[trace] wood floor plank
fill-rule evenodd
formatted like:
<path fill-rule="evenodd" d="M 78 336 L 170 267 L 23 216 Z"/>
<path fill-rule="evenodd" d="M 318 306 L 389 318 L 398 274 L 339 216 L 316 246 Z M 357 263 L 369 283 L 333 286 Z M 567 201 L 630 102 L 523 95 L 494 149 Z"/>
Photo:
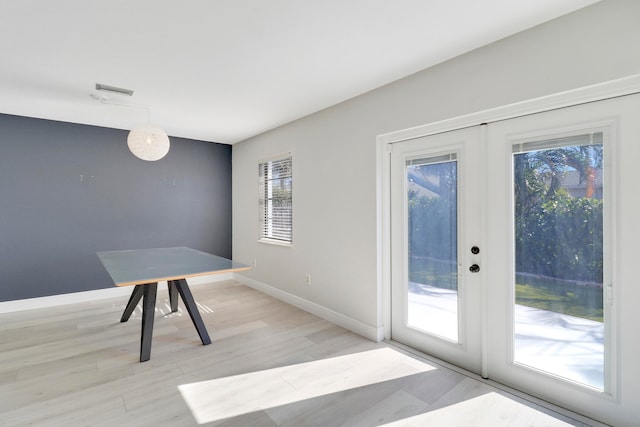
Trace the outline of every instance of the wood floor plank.
<path fill-rule="evenodd" d="M 374 343 L 329 322 L 233 281 L 191 287 L 213 344 L 203 347 L 181 301 L 177 313 L 171 313 L 166 289 L 159 289 L 151 361 L 139 363 L 141 309 L 137 308 L 127 323 L 118 321 L 128 298 L 116 298 L 0 315 L 0 424 L 11 426 L 33 425 L 44 426 L 195 426 L 351 426 L 396 425 L 469 426 L 579 426 L 583 423 L 517 398 L 481 382 L 385 343 Z"/>

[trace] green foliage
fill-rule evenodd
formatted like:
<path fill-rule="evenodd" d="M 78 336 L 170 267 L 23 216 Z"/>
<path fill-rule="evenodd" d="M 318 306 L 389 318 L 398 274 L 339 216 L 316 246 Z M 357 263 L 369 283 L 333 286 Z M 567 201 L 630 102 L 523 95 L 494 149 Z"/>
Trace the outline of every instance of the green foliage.
<path fill-rule="evenodd" d="M 568 146 L 514 154 L 515 248 L 516 270 L 519 274 L 516 289 L 516 303 L 595 320 L 602 321 L 603 243 L 603 201 L 595 196 L 595 174 L 602 166 L 602 145 L 596 144 Z M 412 190 L 409 194 L 409 223 L 410 281 L 450 289 L 457 288 L 457 217 L 455 168 L 442 164 L 425 166 L 415 170 L 424 174 L 415 181 L 433 195 L 422 195 Z M 564 182 L 568 173 L 578 174 L 584 197 L 569 194 Z"/>
<path fill-rule="evenodd" d="M 603 273 L 603 245 L 602 226 L 603 204 L 601 200 L 595 199 L 570 197 L 559 191 L 553 199 L 542 202 L 517 216 L 515 227 L 516 271 L 563 279 L 602 283 Z"/>
<path fill-rule="evenodd" d="M 565 288 L 560 292 L 556 289 L 550 289 L 546 286 L 535 285 L 527 284 L 516 284 L 516 303 L 522 305 L 549 311 L 558 312 L 569 315 L 588 319 L 601 322 L 603 321 L 603 310 L 601 297 L 598 304 L 590 305 L 584 295 L 586 288 L 576 291 Z M 591 294 L 597 295 L 597 289 L 591 288 Z"/>
<path fill-rule="evenodd" d="M 603 207 L 602 200 L 593 197 L 593 177 L 602 164 L 602 145 L 570 146 L 554 149 L 547 149 L 514 155 L 515 237 L 516 261 L 516 271 L 555 278 L 601 283 L 603 275 L 603 246 L 602 223 Z M 562 184 L 569 171 L 577 172 L 586 189 L 585 197 L 571 196 Z"/>
<path fill-rule="evenodd" d="M 602 285 L 603 279 L 603 201 L 595 197 L 595 174 L 602 166 L 602 144 L 568 146 L 556 149 L 547 149 L 514 155 L 515 240 L 516 270 L 519 274 L 516 286 L 516 303 L 523 305 L 599 321 L 603 319 Z M 562 184 L 570 170 L 579 173 L 579 182 L 584 184 L 584 197 L 572 196 Z"/>
<path fill-rule="evenodd" d="M 409 257 L 409 281 L 426 285 L 432 286 L 443 289 L 457 290 L 457 262 L 453 262 L 439 261 L 432 258 L 414 257 Z"/>
<path fill-rule="evenodd" d="M 409 196 L 409 249 L 411 254 L 419 257 L 452 260 L 457 260 L 457 229 L 456 200 L 449 198 L 418 196 L 414 193 Z"/>

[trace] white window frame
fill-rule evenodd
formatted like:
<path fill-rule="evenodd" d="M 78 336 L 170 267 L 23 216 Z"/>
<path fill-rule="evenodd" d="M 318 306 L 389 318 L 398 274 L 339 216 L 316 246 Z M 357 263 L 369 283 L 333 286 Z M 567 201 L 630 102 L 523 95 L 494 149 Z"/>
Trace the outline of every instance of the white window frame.
<path fill-rule="evenodd" d="M 293 169 L 292 154 L 288 153 L 259 163 L 258 168 L 258 241 L 278 245 L 293 246 Z M 277 207 L 273 203 L 279 199 L 274 194 L 274 184 L 285 185 L 279 197 L 280 201 L 288 202 L 288 208 L 276 212 Z M 273 174 L 275 169 L 286 172 L 276 177 Z M 288 178 L 289 182 L 285 183 Z"/>

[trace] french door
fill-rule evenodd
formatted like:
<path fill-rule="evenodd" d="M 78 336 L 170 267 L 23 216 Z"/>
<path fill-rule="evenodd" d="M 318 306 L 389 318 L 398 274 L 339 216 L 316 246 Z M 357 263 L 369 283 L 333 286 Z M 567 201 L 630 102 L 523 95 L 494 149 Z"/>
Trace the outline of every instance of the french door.
<path fill-rule="evenodd" d="M 391 153 L 391 338 L 489 378 L 602 421 L 619 425 L 633 425 L 639 415 L 640 397 L 638 353 L 636 306 L 640 293 L 633 260 L 640 216 L 637 170 L 640 157 L 640 94 L 565 108 L 395 143 Z"/>
<path fill-rule="evenodd" d="M 480 372 L 481 332 L 481 294 L 480 276 L 482 251 L 480 240 L 481 229 L 480 200 L 480 159 L 479 129 L 473 128 L 413 140 L 394 145 L 392 152 L 392 191 L 391 196 L 392 214 L 392 284 L 392 335 L 393 339 L 452 362 L 474 372 Z"/>

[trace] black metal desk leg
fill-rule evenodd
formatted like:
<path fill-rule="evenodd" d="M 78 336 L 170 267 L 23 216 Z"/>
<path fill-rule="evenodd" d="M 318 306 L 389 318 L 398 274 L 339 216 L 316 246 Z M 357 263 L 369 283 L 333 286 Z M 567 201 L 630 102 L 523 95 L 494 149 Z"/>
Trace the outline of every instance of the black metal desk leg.
<path fill-rule="evenodd" d="M 143 285 L 142 284 L 144 290 L 142 323 L 141 340 L 140 362 L 148 361 L 150 358 L 155 309 L 157 289 L 157 283 L 152 283 Z"/>
<path fill-rule="evenodd" d="M 171 312 L 177 312 L 178 308 L 178 292 L 176 284 L 176 281 L 170 280 L 169 282 L 168 280 L 168 285 L 169 299 L 171 308 Z"/>
<path fill-rule="evenodd" d="M 128 320 L 135 309 L 139 301 L 143 295 L 143 285 L 136 285 L 133 290 L 129 300 L 121 318 L 121 322 L 126 322 Z"/>
<path fill-rule="evenodd" d="M 204 346 L 212 343 L 199 311 L 188 286 L 186 280 L 182 279 L 181 280 L 175 281 L 177 289 L 181 296 L 189 314 Z"/>

